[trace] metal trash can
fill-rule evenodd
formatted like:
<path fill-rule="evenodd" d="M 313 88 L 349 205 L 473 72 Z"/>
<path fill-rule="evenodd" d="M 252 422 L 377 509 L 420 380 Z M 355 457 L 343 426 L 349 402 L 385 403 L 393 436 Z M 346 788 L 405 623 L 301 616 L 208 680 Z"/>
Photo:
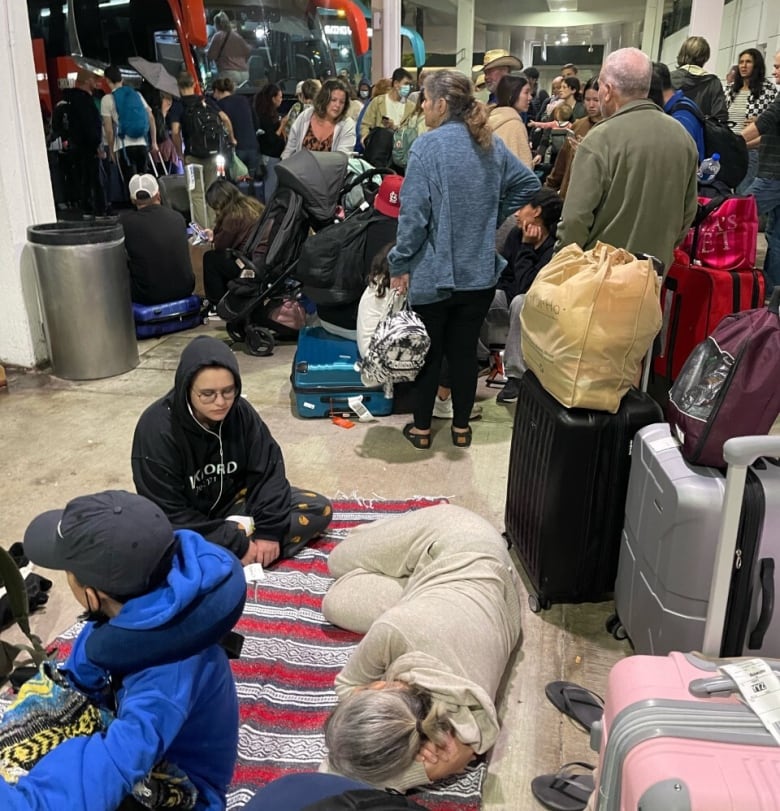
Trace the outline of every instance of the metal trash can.
<path fill-rule="evenodd" d="M 29 226 L 27 236 L 33 252 L 47 344 L 54 375 L 68 379 L 85 380 L 109 377 L 127 372 L 138 365 L 139 358 L 132 311 L 129 274 L 124 246 L 123 229 L 116 219 L 105 222 L 62 222 Z"/>

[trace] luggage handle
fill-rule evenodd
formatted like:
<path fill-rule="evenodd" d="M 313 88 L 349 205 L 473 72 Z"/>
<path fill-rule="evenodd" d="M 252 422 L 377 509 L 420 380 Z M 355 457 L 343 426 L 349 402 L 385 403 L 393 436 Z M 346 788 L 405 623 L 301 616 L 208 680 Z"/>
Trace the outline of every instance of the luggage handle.
<path fill-rule="evenodd" d="M 749 637 L 748 644 L 748 650 L 758 650 L 762 647 L 765 634 L 769 627 L 774 613 L 775 591 L 775 582 L 774 577 L 775 563 L 773 558 L 763 558 L 760 562 L 761 610 L 755 626 Z"/>
<path fill-rule="evenodd" d="M 722 673 L 716 676 L 696 679 L 690 682 L 688 689 L 691 694 L 697 698 L 724 697 L 728 696 L 738 691 L 738 687 L 732 677 Z M 763 659 L 775 673 L 780 677 L 780 660 L 774 659 Z"/>
<path fill-rule="evenodd" d="M 742 503 L 748 466 L 762 456 L 780 458 L 780 436 L 746 436 L 731 438 L 724 443 L 723 455 L 728 466 L 725 489 L 723 513 L 718 537 L 702 647 L 705 656 L 715 657 L 720 654 L 736 547 Z"/>
<path fill-rule="evenodd" d="M 642 392 L 647 392 L 653 357 L 653 352 L 655 344 L 655 337 L 652 341 L 644 359 L 640 385 Z M 665 269 L 664 263 L 658 258 L 649 254 L 637 253 L 636 257 L 641 260 L 646 259 L 650 261 L 658 276 L 663 280 Z M 664 325 L 662 321 L 661 334 L 665 332 Z"/>

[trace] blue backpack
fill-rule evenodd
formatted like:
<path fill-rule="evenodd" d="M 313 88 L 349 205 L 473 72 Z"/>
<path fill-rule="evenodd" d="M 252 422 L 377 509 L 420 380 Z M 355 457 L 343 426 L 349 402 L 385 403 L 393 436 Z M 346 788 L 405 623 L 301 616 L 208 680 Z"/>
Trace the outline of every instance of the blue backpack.
<path fill-rule="evenodd" d="M 122 86 L 113 91 L 113 96 L 116 106 L 118 122 L 118 137 L 123 138 L 127 137 L 134 138 L 146 137 L 149 127 L 149 119 L 147 111 L 140 94 L 131 87 Z"/>

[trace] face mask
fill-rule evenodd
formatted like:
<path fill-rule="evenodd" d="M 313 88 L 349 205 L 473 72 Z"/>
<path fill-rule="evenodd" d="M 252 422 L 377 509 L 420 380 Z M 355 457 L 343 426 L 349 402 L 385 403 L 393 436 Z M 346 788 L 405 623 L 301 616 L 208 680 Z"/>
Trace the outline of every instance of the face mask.
<path fill-rule="evenodd" d="M 399 89 L 399 93 L 402 98 L 407 98 L 411 91 L 411 85 L 402 85 Z"/>
<path fill-rule="evenodd" d="M 361 90 L 360 89 L 359 94 L 361 98 L 368 98 L 369 96 L 369 91 L 367 90 Z"/>

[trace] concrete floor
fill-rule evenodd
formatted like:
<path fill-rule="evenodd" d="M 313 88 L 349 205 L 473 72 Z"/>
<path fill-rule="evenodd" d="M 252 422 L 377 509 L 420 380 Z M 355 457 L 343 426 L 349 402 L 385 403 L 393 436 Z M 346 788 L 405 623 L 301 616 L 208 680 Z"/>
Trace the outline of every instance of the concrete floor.
<path fill-rule="evenodd" d="M 484 419 L 474 424 L 474 441 L 470 450 L 455 449 L 450 442 L 448 421 L 433 421 L 440 427 L 430 453 L 419 452 L 401 437 L 400 428 L 409 419 L 401 414 L 345 430 L 326 420 L 299 420 L 291 407 L 289 377 L 294 345 L 279 346 L 271 358 L 255 358 L 238 351 L 245 393 L 259 411 L 283 449 L 290 481 L 334 497 L 338 494 L 391 499 L 441 495 L 486 517 L 502 531 L 509 448 L 514 408 L 495 404 L 496 389 L 479 384 L 478 399 L 484 407 Z M 68 382 L 43 373 L 8 372 L 8 393 L 0 396 L 0 450 L 5 463 L 2 474 L 3 530 L 0 542 L 6 547 L 20 538 L 29 521 L 42 510 L 62 507 L 71 497 L 108 488 L 133 489 L 129 457 L 134 426 L 143 408 L 170 388 L 180 352 L 196 331 L 140 342 L 141 363 L 135 370 L 114 378 L 88 382 Z M 555 607 L 536 616 L 525 607 L 524 640 L 511 663 L 500 708 L 504 729 L 491 757 L 484 797 L 485 811 L 522 811 L 539 808 L 528 787 L 533 776 L 554 771 L 570 760 L 597 761 L 585 735 L 552 707 L 544 696 L 544 685 L 553 680 L 571 680 L 603 694 L 607 674 L 613 663 L 629 652 L 627 643 L 615 642 L 604 630 L 604 621 L 613 609 L 610 603 Z M 78 608 L 62 578 L 57 579 L 49 605 L 32 619 L 35 631 L 44 639 L 51 639 L 74 621 Z M 221 321 L 201 326 L 197 331 L 226 338 Z"/>

